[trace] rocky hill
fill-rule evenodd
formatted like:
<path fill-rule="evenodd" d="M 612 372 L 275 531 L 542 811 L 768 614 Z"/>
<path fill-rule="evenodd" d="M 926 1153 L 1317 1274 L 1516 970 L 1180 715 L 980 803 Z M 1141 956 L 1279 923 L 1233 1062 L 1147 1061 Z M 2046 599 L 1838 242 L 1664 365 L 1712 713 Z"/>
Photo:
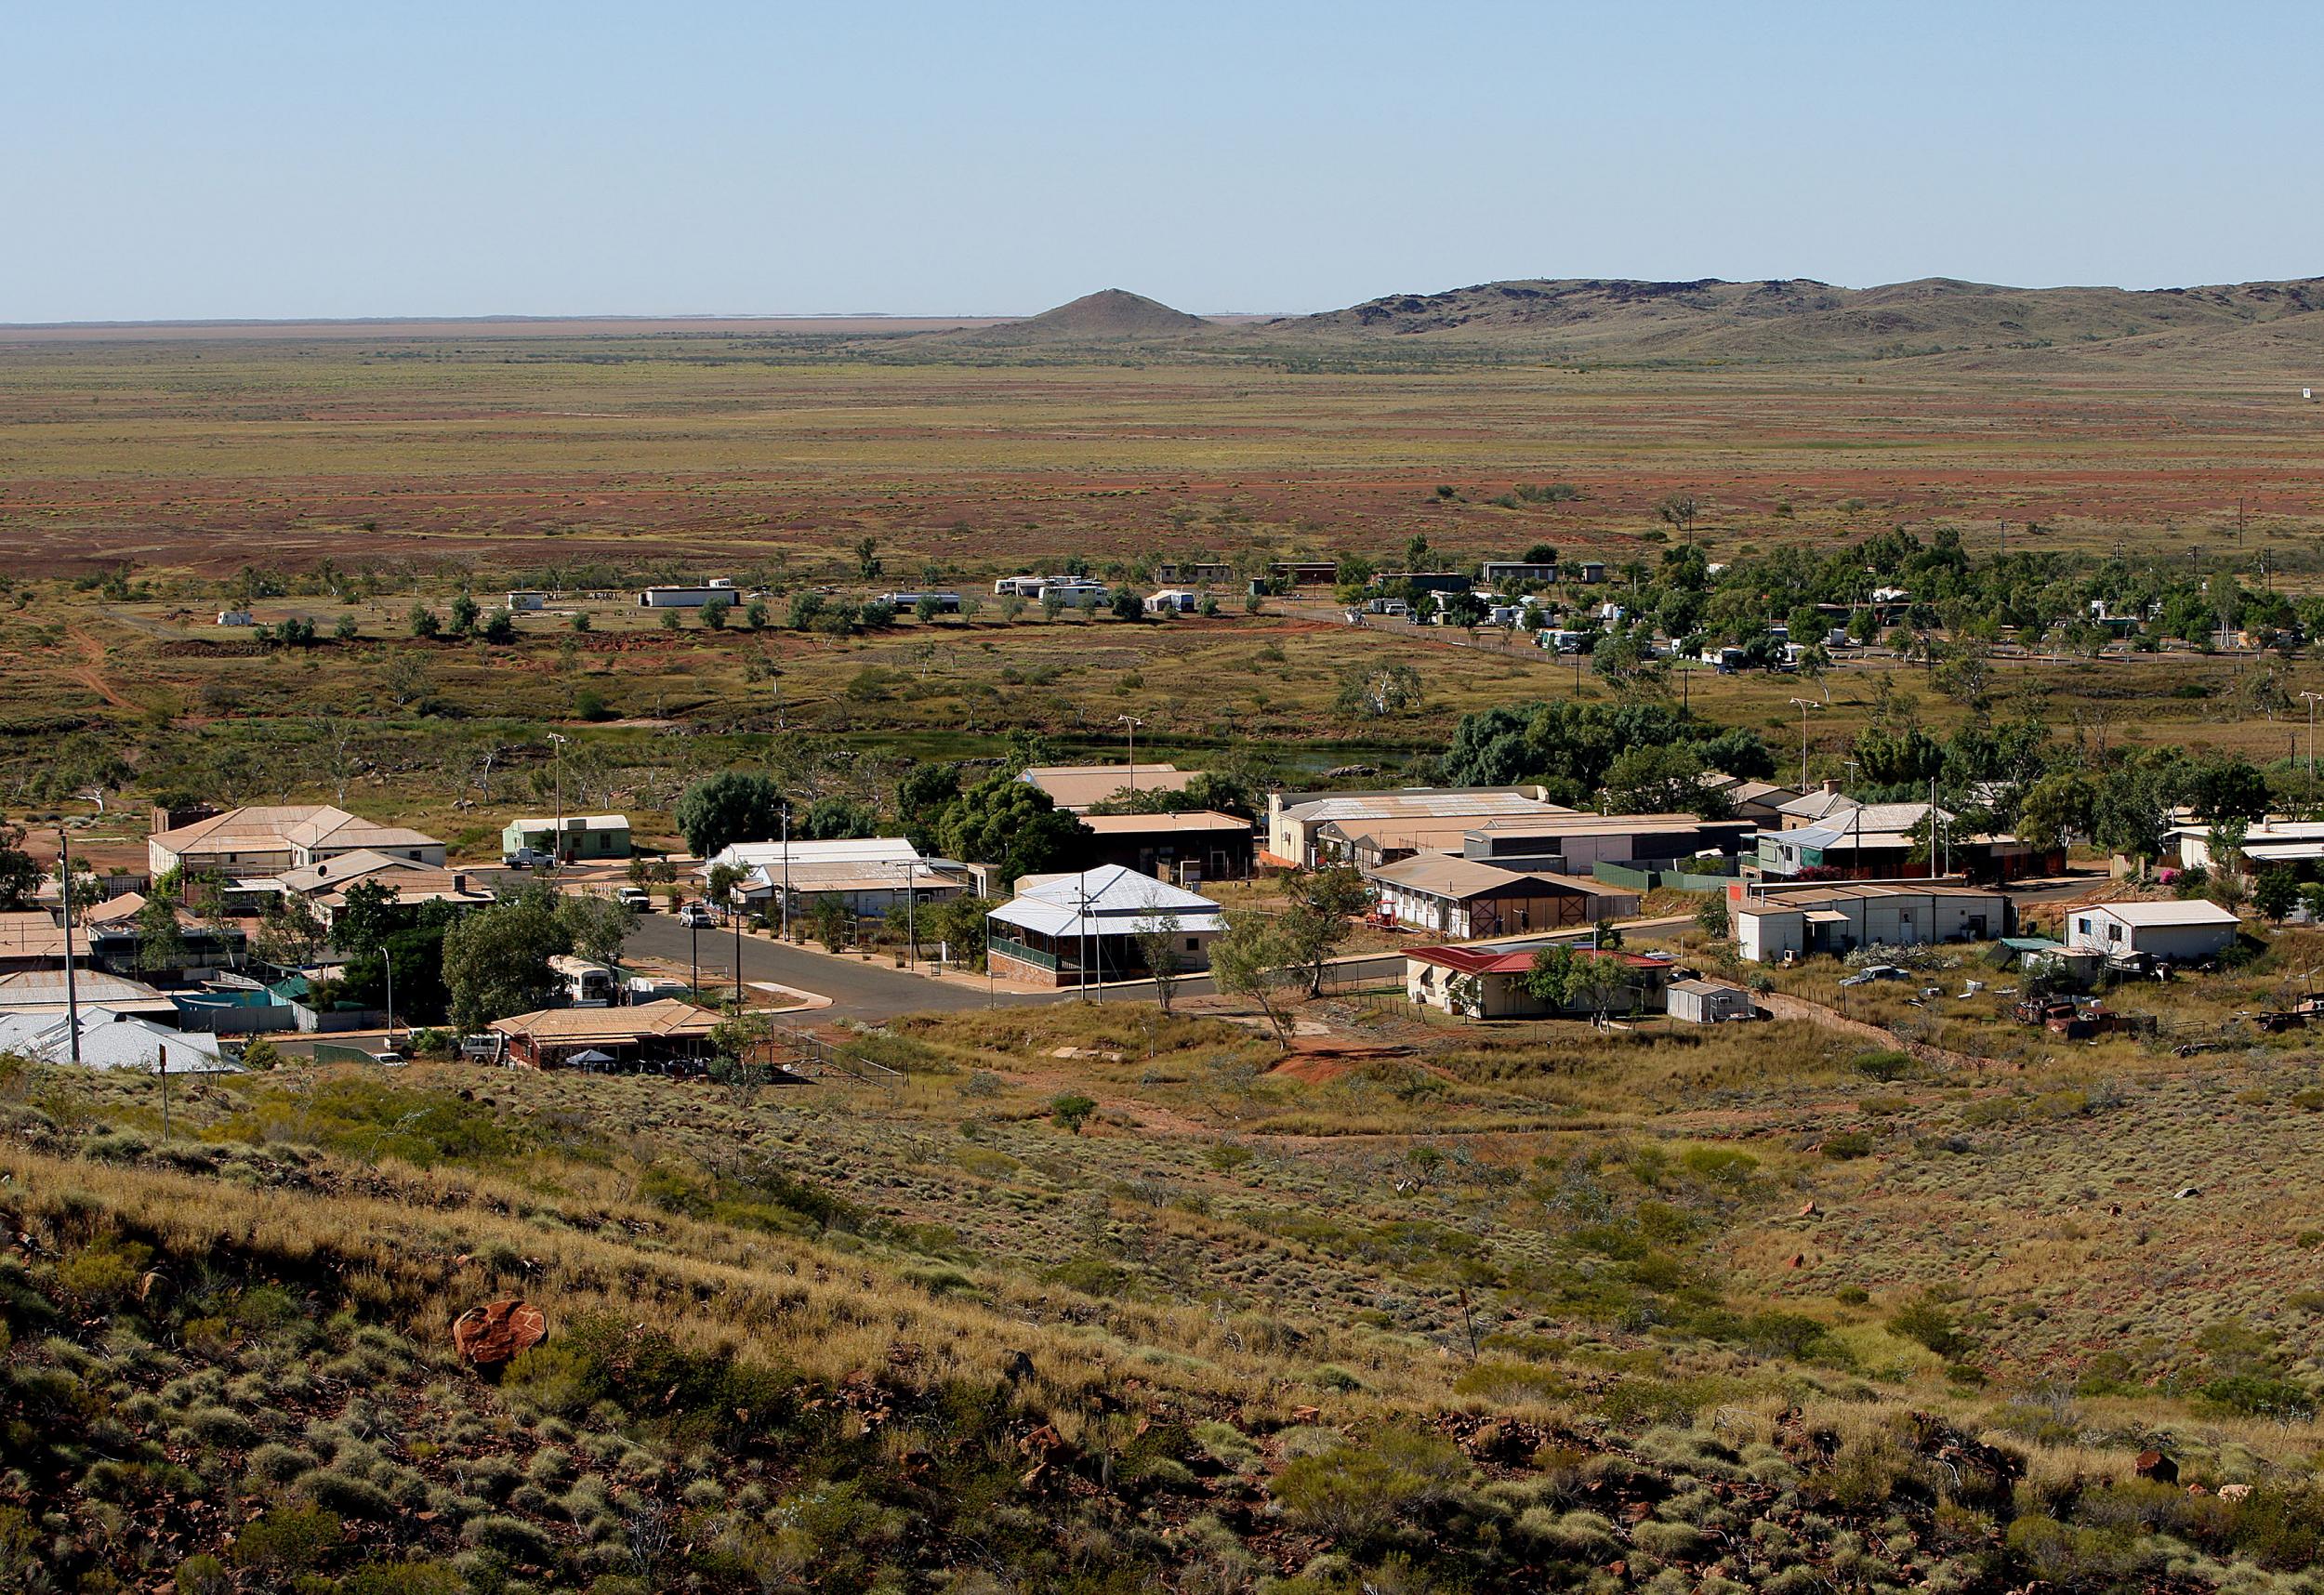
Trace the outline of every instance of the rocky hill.
<path fill-rule="evenodd" d="M 2142 291 L 2098 287 L 2027 289 L 1933 278 L 1862 289 L 1842 288 L 1812 280 L 1656 282 L 1591 279 L 1503 281 L 1434 293 L 1387 296 L 1336 311 L 1256 323 L 1247 336 L 1272 341 L 1363 345 L 1393 340 L 1433 345 L 1500 348 L 1565 357 L 1631 360 L 1723 358 L 1826 360 L 2133 345 L 2159 353 L 2239 340 L 2260 347 L 2324 347 L 2324 278 Z"/>
<path fill-rule="evenodd" d="M 1115 288 L 1092 293 L 1030 318 L 956 336 L 958 341 L 981 345 L 1029 345 L 1181 338 L 1189 334 L 1212 330 L 1212 323 L 1135 293 Z"/>

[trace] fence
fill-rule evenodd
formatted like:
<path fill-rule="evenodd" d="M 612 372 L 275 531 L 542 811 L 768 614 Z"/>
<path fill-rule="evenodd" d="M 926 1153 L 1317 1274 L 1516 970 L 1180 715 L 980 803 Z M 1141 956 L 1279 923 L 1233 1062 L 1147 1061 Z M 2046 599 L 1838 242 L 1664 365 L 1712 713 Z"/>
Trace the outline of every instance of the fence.
<path fill-rule="evenodd" d="M 1662 886 L 1691 891 L 1722 891 L 1737 878 L 1734 876 L 1693 874 L 1675 869 L 1656 869 L 1600 862 L 1592 865 L 1592 876 L 1600 882 L 1644 893 Z"/>
<path fill-rule="evenodd" d="M 177 1027 L 187 1032 L 225 1035 L 245 1035 L 297 1029 L 297 1013 L 290 1004 L 275 1003 L 261 994 L 256 1002 L 177 995 L 171 999 L 178 1011 Z"/>
<path fill-rule="evenodd" d="M 1061 968 L 1056 954 L 1036 949 L 1010 938 L 987 937 L 987 956 L 997 954 L 1052 971 Z"/>

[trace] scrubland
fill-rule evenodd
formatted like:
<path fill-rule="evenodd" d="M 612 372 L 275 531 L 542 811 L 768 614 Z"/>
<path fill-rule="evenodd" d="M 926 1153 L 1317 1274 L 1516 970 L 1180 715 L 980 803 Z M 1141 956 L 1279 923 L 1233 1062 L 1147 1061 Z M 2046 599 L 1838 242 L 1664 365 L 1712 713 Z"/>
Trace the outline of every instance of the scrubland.
<path fill-rule="evenodd" d="M 304 1068 L 173 1087 L 165 1135 L 157 1081 L 13 1069 L 5 1082 L 7 1427 L 0 1551 L 25 1588 L 645 1589 L 1770 1588 L 2312 1588 L 2324 1520 L 2314 1393 L 2324 1345 L 2312 1153 L 2324 1119 L 2311 1062 L 2293 1053 L 2133 1060 L 2101 1082 L 2074 1068 L 1952 1072 L 1796 1022 L 1697 1035 L 1544 1025 L 1453 1032 L 1326 998 L 1307 1014 L 1341 1039 L 1286 1062 L 1260 1032 L 1202 999 L 905 1019 L 852 1043 L 905 1075 L 889 1091 L 418 1067 L 392 1074 Z M 503 1294 L 541 1304 L 551 1337 L 490 1381 L 452 1356 L 451 1317 Z M 2133 1477 L 2146 1449 L 2174 1460 L 2176 1484 Z"/>

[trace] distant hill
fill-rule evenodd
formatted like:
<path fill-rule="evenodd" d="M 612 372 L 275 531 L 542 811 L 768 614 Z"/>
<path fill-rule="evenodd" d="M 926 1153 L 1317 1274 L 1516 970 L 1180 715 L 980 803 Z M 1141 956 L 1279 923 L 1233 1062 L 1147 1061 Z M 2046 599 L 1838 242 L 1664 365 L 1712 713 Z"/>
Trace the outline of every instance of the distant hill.
<path fill-rule="evenodd" d="M 2192 349 L 2261 326 L 2294 337 L 2291 352 L 2324 344 L 2324 278 L 2145 291 L 2081 287 L 2023 289 L 1934 278 L 1857 290 L 1809 280 L 1656 282 L 1615 279 L 1503 281 L 1436 293 L 1389 296 L 1336 311 L 1261 321 L 1247 330 L 1256 339 L 1347 345 L 1396 341 L 1604 359 L 1855 359 L 1945 352 L 2055 349 L 2144 340 L 2159 354 L 2183 343 Z"/>
<path fill-rule="evenodd" d="M 1191 333 L 1216 330 L 1204 318 L 1181 311 L 1146 297 L 1117 288 L 1092 293 L 1024 320 L 1007 323 L 956 336 L 957 340 L 983 345 L 1072 344 L 1084 342 L 1173 338 Z"/>

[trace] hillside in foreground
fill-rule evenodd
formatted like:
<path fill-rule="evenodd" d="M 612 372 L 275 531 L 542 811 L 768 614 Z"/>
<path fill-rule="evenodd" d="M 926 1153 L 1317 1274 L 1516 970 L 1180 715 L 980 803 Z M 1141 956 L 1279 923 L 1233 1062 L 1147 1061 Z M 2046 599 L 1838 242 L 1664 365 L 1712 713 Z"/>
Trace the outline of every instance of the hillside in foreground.
<path fill-rule="evenodd" d="M 1924 1074 L 1826 1030 L 1783 1022 L 1731 1035 L 1592 1037 L 1555 1026 L 1478 1038 L 1404 1027 L 1327 1000 L 1309 1016 L 1372 1044 L 1287 1066 L 1248 1027 L 1129 1004 L 907 1021 L 853 1044 L 908 1075 L 893 1092 L 419 1067 L 402 1073 L 284 1070 L 173 1090 L 165 1134 L 156 1081 L 11 1068 L 0 1078 L 0 1312 L 6 1325 L 0 1581 L 12 1588 L 224 1591 L 1084 1590 L 1318 1591 L 2162 1588 L 2313 1592 L 2324 1518 L 2312 1396 L 2324 1301 L 2247 1268 L 2205 1275 L 2206 1246 L 2291 1247 L 2290 1237 L 2143 1219 L 2155 1182 L 2199 1157 L 2227 1191 L 2247 1175 L 2205 1138 L 2238 1114 L 2298 1122 L 2314 1065 L 2285 1058 L 2143 1064 L 2102 1092 L 2042 1070 L 1989 1080 Z M 447 1325 L 470 1306 L 518 1296 L 542 1308 L 549 1338 L 490 1378 L 455 1357 Z M 2106 1200 L 2133 1208 L 2139 1235 L 2099 1236 Z M 2171 1457 L 2176 1483 L 2135 1476 L 2146 1449 Z M 2016 1271 L 1966 1262 L 1979 1248 L 2046 1262 Z M 2298 1164 L 2277 1166 L 2282 1203 L 2309 1188 Z"/>

